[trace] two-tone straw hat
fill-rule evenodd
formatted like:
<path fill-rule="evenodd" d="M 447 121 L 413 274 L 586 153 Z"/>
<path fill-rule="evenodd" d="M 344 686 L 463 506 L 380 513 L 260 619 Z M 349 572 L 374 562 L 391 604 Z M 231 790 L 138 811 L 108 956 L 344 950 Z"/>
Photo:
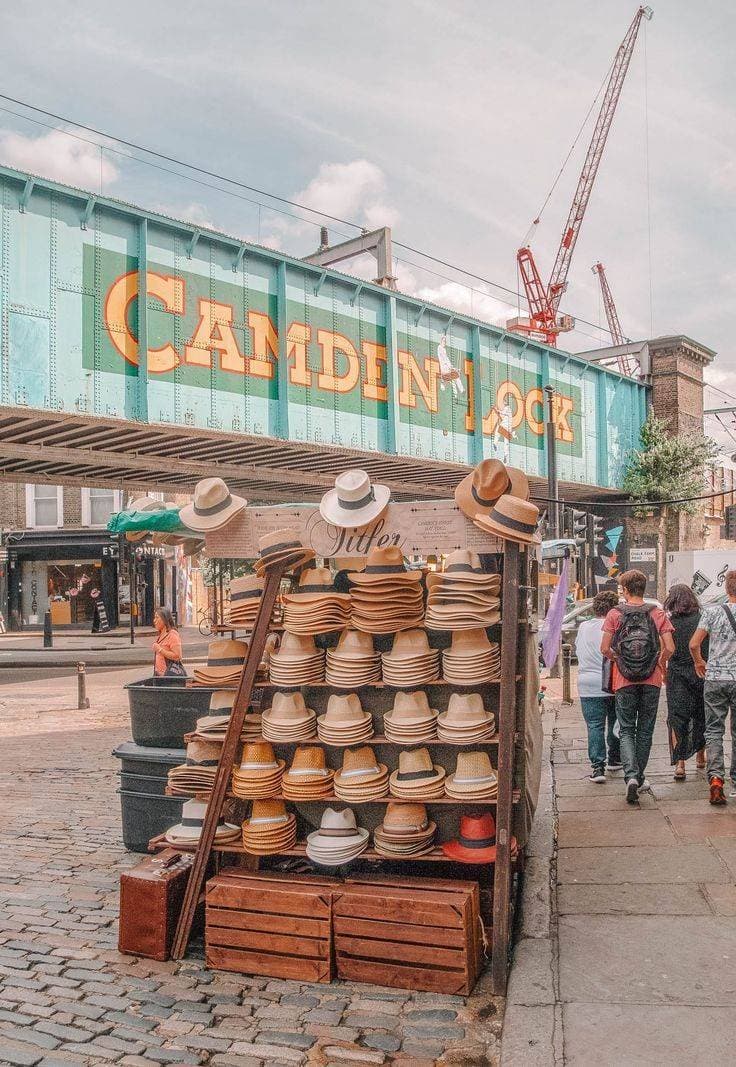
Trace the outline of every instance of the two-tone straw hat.
<path fill-rule="evenodd" d="M 368 830 L 357 826 L 355 814 L 350 808 L 338 811 L 328 806 L 323 813 L 319 830 L 309 833 L 306 845 L 306 853 L 309 859 L 322 866 L 339 866 L 356 858 L 368 848 L 369 838 Z"/>
<path fill-rule="evenodd" d="M 325 713 L 317 718 L 317 730 L 319 739 L 329 745 L 348 746 L 370 739 L 374 732 L 372 714 L 363 710 L 358 694 L 333 694 L 329 697 Z"/>
<path fill-rule="evenodd" d="M 333 576 L 328 568 L 313 568 L 304 571 L 300 578 L 297 591 L 283 596 L 284 609 L 283 622 L 286 631 L 296 634 L 314 635 L 343 630 L 349 625 L 350 615 L 350 596 L 346 593 L 338 593 L 335 589 Z"/>
<path fill-rule="evenodd" d="M 389 776 L 387 766 L 379 762 L 370 746 L 366 745 L 354 749 L 346 748 L 341 769 L 335 773 L 333 780 L 334 793 L 339 798 L 352 803 L 378 799 L 387 795 Z"/>
<path fill-rule="evenodd" d="M 253 574 L 231 579 L 229 587 L 229 604 L 226 615 L 227 624 L 234 627 L 252 630 L 259 608 L 265 582 L 263 577 Z"/>
<path fill-rule="evenodd" d="M 433 763 L 429 750 L 424 748 L 403 750 L 399 754 L 399 767 L 390 775 L 389 788 L 392 796 L 416 801 L 425 801 L 444 797 L 445 768 Z"/>
<path fill-rule="evenodd" d="M 193 799 L 185 802 L 182 806 L 180 823 L 171 827 L 165 834 L 165 838 L 171 845 L 197 845 L 201 835 L 207 810 L 207 802 Z M 217 825 L 214 840 L 216 844 L 223 844 L 235 842 L 239 839 L 241 831 L 239 826 L 227 823 L 221 819 Z"/>
<path fill-rule="evenodd" d="M 492 766 L 488 752 L 481 750 L 477 751 L 462 751 L 458 753 L 455 773 L 446 776 L 445 788 L 448 796 L 461 800 L 494 800 L 497 796 L 498 782 L 496 772 Z"/>
<path fill-rule="evenodd" d="M 440 740 L 449 742 L 470 743 L 486 740 L 495 735 L 495 718 L 492 712 L 485 709 L 482 696 L 477 693 L 453 693 L 449 698 L 447 710 L 439 715 L 437 723 L 437 733 Z"/>
<path fill-rule="evenodd" d="M 430 648 L 426 631 L 421 628 L 400 631 L 395 635 L 391 651 L 382 654 L 382 672 L 384 681 L 394 687 L 412 687 L 432 682 L 439 678 L 439 650 Z"/>
<path fill-rule="evenodd" d="M 316 734 L 316 713 L 306 706 L 303 695 L 298 692 L 273 692 L 271 708 L 262 712 L 262 732 L 264 739 L 274 742 L 289 742 L 312 739 Z"/>
<path fill-rule="evenodd" d="M 426 855 L 434 849 L 433 841 L 436 830 L 436 824 L 428 819 L 426 807 L 421 803 L 397 803 L 391 802 L 387 804 L 383 821 L 374 831 L 373 838 L 375 850 L 386 857 L 417 856 Z"/>
<path fill-rule="evenodd" d="M 498 644 L 491 643 L 484 628 L 453 631 L 451 647 L 442 651 L 442 670 L 444 680 L 459 685 L 474 685 L 497 680 L 500 676 L 500 648 Z"/>
<path fill-rule="evenodd" d="M 258 544 L 259 554 L 254 566 L 256 573 L 260 575 L 265 574 L 268 569 L 277 566 L 282 567 L 286 571 L 290 571 L 302 566 L 315 558 L 315 552 L 303 544 L 298 531 L 294 529 L 285 528 L 270 532 L 259 539 Z"/>
<path fill-rule="evenodd" d="M 539 518 L 539 510 L 537 506 L 529 502 L 510 495 L 505 495 L 496 501 L 489 513 L 478 513 L 473 520 L 476 526 L 485 531 L 504 539 L 524 545 L 541 543 L 541 535 L 536 531 Z"/>
<path fill-rule="evenodd" d="M 429 574 L 427 580 L 428 596 L 427 600 L 426 625 L 431 630 L 458 630 L 492 626 L 500 621 L 500 575 L 483 572 L 478 554 L 465 550 L 456 550 L 448 556 L 443 571 Z"/>
<path fill-rule="evenodd" d="M 340 528 L 356 528 L 364 526 L 378 518 L 387 508 L 390 498 L 390 488 L 380 484 L 372 484 L 369 474 L 365 470 L 353 469 L 339 474 L 335 480 L 335 487 L 323 495 L 319 506 L 320 514 L 326 521 Z"/>
<path fill-rule="evenodd" d="M 430 707 L 427 695 L 424 690 L 409 692 L 396 692 L 393 708 L 384 714 L 384 730 L 386 738 L 394 743 L 405 744 L 418 744 L 436 738 L 438 712 Z"/>
<path fill-rule="evenodd" d="M 242 825 L 242 842 L 244 851 L 252 855 L 267 855 L 278 854 L 293 849 L 296 842 L 297 825 L 295 814 L 287 812 L 286 806 L 282 800 L 270 799 L 254 800 L 250 816 Z"/>
<path fill-rule="evenodd" d="M 311 800 L 317 800 L 332 796 L 333 782 L 333 771 L 326 766 L 325 753 L 321 747 L 313 745 L 296 747 L 291 765 L 284 775 L 282 781 L 282 791 L 285 798 L 305 802 Z"/>
<path fill-rule="evenodd" d="M 186 763 L 169 769 L 167 781 L 167 794 L 175 796 L 189 796 L 210 791 L 214 784 L 222 746 L 215 742 L 197 739 L 189 742 L 186 748 Z"/>
<path fill-rule="evenodd" d="M 198 533 L 204 533 L 220 529 L 230 522 L 245 509 L 247 503 L 245 499 L 230 492 L 225 482 L 220 477 L 204 478 L 195 486 L 192 502 L 181 508 L 179 516 L 182 523 L 189 529 Z"/>
<path fill-rule="evenodd" d="M 367 558 L 364 571 L 350 573 L 351 617 L 353 626 L 360 631 L 375 634 L 391 633 L 420 626 L 424 615 L 424 603 L 421 571 L 407 569 L 400 548 L 394 547 L 372 549 Z"/>
<path fill-rule="evenodd" d="M 207 715 L 197 720 L 196 733 L 201 737 L 213 740 L 221 740 L 225 737 L 236 695 L 236 691 L 230 690 L 214 691 L 211 696 Z M 249 707 L 244 719 L 243 727 L 241 733 L 241 740 L 250 737 L 261 737 L 261 714 L 255 712 Z"/>
<path fill-rule="evenodd" d="M 260 799 L 277 796 L 281 790 L 281 782 L 285 766 L 284 759 L 277 759 L 271 744 L 265 741 L 255 741 L 244 744 L 240 765 L 233 769 L 232 780 L 233 793 L 240 798 Z"/>
<path fill-rule="evenodd" d="M 297 635 L 285 632 L 282 637 L 278 650 L 271 652 L 269 662 L 270 679 L 273 684 L 287 688 L 324 680 L 325 674 L 325 651 L 317 648 L 313 636 Z"/>
<path fill-rule="evenodd" d="M 233 685 L 239 683 L 248 648 L 248 643 L 244 641 L 227 639 L 218 639 L 211 642 L 208 647 L 208 658 L 206 667 L 198 667 L 193 670 L 193 678 L 196 685 L 217 687 Z"/>
<path fill-rule="evenodd" d="M 341 634 L 336 648 L 327 650 L 326 681 L 332 686 L 349 689 L 381 681 L 381 661 L 380 654 L 374 650 L 373 639 L 370 634 L 351 629 Z"/>

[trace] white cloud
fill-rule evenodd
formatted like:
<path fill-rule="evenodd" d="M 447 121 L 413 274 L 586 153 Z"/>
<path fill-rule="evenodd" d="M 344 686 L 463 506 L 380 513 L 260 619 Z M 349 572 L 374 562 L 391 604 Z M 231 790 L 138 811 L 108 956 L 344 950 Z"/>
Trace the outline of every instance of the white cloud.
<path fill-rule="evenodd" d="M 102 148 L 60 129 L 50 131 L 35 137 L 7 130 L 0 130 L 0 159 L 7 165 L 84 189 L 102 190 L 114 183 L 118 176 L 118 168 Z"/>
<path fill-rule="evenodd" d="M 151 211 L 175 219 L 188 222 L 195 226 L 211 229 L 218 229 L 206 205 L 193 201 L 187 204 L 182 205 L 159 203 L 152 206 Z"/>
<path fill-rule="evenodd" d="M 397 263 L 396 270 L 397 285 L 400 292 L 416 297 L 421 300 L 454 310 L 494 325 L 504 326 L 509 317 L 516 314 L 515 308 L 493 296 L 487 287 L 480 285 L 471 287 L 458 282 L 448 280 L 427 284 L 421 282 L 415 273 L 402 263 Z"/>
<path fill-rule="evenodd" d="M 364 158 L 347 163 L 323 163 L 314 179 L 294 199 L 299 203 L 318 211 L 364 225 L 370 229 L 395 225 L 399 217 L 398 212 L 384 201 L 386 186 L 385 176 L 379 167 Z"/>

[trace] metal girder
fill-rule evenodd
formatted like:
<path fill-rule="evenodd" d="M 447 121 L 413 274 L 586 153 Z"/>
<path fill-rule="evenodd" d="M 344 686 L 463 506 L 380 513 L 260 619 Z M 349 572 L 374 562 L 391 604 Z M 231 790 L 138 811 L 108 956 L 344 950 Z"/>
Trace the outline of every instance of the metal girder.
<path fill-rule="evenodd" d="M 90 196 L 85 206 L 80 225 L 81 229 L 86 230 L 90 219 L 94 210 L 97 200 L 96 196 Z"/>
<path fill-rule="evenodd" d="M 374 254 L 377 262 L 377 277 L 374 283 L 387 288 L 396 289 L 396 280 L 393 274 L 393 265 L 391 231 L 389 227 L 384 227 L 365 233 L 357 237 L 323 248 L 305 258 L 304 262 L 319 266 L 327 266 L 368 253 Z"/>
<path fill-rule="evenodd" d="M 19 202 L 19 211 L 23 213 L 28 205 L 35 183 L 35 178 L 29 176 L 26 181 Z"/>
<path fill-rule="evenodd" d="M 187 258 L 191 259 L 201 235 L 201 229 L 195 228 L 191 233 L 190 239 L 187 245 L 186 252 Z"/>

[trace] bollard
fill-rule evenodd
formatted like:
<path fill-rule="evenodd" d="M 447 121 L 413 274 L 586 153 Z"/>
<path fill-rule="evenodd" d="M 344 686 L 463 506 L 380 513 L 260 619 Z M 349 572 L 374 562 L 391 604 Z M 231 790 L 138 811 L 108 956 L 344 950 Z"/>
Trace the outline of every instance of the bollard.
<path fill-rule="evenodd" d="M 90 706 L 90 701 L 86 694 L 86 676 L 85 663 L 78 661 L 77 666 L 78 696 L 78 709 L 88 709 Z"/>
<path fill-rule="evenodd" d="M 43 648 L 53 648 L 53 636 L 50 610 L 47 610 L 44 614 L 43 641 Z"/>
<path fill-rule="evenodd" d="M 571 668 L 572 646 L 563 642 L 561 647 L 562 667 L 562 704 L 572 704 L 571 683 Z"/>

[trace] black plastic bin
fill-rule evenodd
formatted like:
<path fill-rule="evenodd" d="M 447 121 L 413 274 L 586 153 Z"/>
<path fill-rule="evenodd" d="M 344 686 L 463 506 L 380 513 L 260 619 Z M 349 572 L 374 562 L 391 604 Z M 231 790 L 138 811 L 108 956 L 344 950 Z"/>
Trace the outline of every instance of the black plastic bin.
<path fill-rule="evenodd" d="M 182 746 L 184 734 L 194 731 L 197 719 L 208 714 L 211 695 L 216 689 L 205 687 L 185 687 L 186 679 L 153 676 L 125 685 L 128 694 L 133 741 L 142 746 L 167 748 Z"/>
<path fill-rule="evenodd" d="M 121 803 L 123 843 L 128 850 L 145 853 L 150 839 L 162 833 L 180 821 L 182 804 L 186 798 L 164 796 L 169 768 L 185 763 L 186 751 L 182 748 L 145 747 L 132 742 L 124 742 L 113 751 L 113 756 L 121 761 L 120 777 L 121 785 L 119 791 Z"/>

